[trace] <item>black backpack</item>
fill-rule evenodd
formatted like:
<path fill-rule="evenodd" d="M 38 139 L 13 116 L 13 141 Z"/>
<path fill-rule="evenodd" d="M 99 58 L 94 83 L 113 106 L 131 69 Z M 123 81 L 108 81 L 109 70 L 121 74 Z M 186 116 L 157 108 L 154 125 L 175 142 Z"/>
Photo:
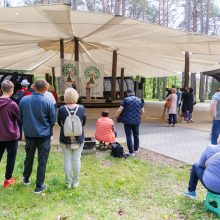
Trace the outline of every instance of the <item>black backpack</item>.
<path fill-rule="evenodd" d="M 18 106 L 20 102 L 20 100 L 29 92 L 26 91 L 24 92 L 20 90 L 16 92 L 17 93 L 12 96 L 12 100 L 16 102 Z"/>
<path fill-rule="evenodd" d="M 111 154 L 113 157 L 122 158 L 127 158 L 127 157 L 122 146 L 117 142 L 113 142 L 115 143 L 112 143 L 111 149 L 112 147 Z"/>

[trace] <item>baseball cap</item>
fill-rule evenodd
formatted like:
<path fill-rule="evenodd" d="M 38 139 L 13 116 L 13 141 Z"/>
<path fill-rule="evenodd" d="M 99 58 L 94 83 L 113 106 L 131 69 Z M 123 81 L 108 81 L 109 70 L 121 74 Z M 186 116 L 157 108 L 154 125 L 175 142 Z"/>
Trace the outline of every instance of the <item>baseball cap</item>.
<path fill-rule="evenodd" d="M 24 86 L 28 86 L 30 84 L 27 79 L 23 79 L 25 80 L 22 80 L 21 85 Z"/>

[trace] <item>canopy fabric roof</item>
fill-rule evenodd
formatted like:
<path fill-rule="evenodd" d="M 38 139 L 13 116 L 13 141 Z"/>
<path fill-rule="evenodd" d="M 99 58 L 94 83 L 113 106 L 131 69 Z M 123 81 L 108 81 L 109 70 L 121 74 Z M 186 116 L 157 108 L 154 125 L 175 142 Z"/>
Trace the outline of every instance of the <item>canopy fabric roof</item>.
<path fill-rule="evenodd" d="M 205 72 L 202 73 L 205 75 L 206 75 L 210 76 L 214 78 L 219 82 L 220 82 L 220 69 L 218 69 L 214 70 Z"/>
<path fill-rule="evenodd" d="M 147 77 L 166 76 L 173 75 L 184 70 L 184 56 L 183 51 L 190 51 L 190 72 L 203 72 L 220 68 L 220 38 L 216 36 L 201 35 L 193 33 L 188 33 L 173 29 L 164 27 L 157 25 L 110 14 L 103 14 L 74 11 L 67 5 L 40 5 L 36 6 L 12 8 L 0 8 L 0 68 L 7 69 L 15 69 L 31 71 L 38 73 L 46 72 L 50 73 L 53 66 L 55 69 L 56 73 L 60 73 L 59 43 L 60 39 L 64 39 L 65 45 L 65 59 L 74 59 L 74 45 L 73 41 L 74 37 L 79 38 L 80 44 L 80 52 L 79 59 L 83 62 L 92 62 L 104 65 L 106 75 L 111 75 L 112 65 L 112 56 L 113 50 L 118 50 L 118 61 L 117 72 L 120 73 L 120 68 L 125 68 L 125 75 L 131 75 L 135 74 Z"/>

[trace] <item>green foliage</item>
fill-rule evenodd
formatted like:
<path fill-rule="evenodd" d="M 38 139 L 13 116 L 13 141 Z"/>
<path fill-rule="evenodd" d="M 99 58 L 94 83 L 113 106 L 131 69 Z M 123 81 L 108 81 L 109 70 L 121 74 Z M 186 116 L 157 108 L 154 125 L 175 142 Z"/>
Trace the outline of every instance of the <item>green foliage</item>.
<path fill-rule="evenodd" d="M 199 197 L 199 201 L 192 201 L 184 197 L 182 193 L 186 187 L 189 174 L 189 167 L 174 168 L 169 166 L 161 165 L 154 165 L 135 158 L 130 158 L 126 160 L 113 158 L 108 153 L 104 154 L 82 156 L 82 167 L 80 177 L 80 183 L 78 189 L 67 189 L 64 182 L 63 161 L 63 155 L 59 152 L 53 150 L 50 155 L 46 175 L 46 183 L 49 189 L 41 195 L 33 195 L 36 172 L 36 164 L 35 164 L 31 180 L 31 185 L 27 187 L 21 184 L 24 156 L 25 152 L 22 146 L 18 151 L 14 174 L 16 181 L 15 185 L 8 188 L 0 190 L 0 219 L 61 219 L 67 217 L 67 219 L 127 219 L 193 219 L 215 219 L 215 215 L 204 211 L 203 206 L 203 200 L 205 195 L 205 191 L 200 185 L 198 191 Z M 6 158 L 5 155 L 1 164 L 1 170 L 0 181 L 3 182 L 4 172 Z"/>
<path fill-rule="evenodd" d="M 147 78 L 146 80 L 145 89 L 146 99 L 152 99 L 153 97 L 153 89 L 155 89 L 157 94 L 157 80 L 158 78 Z M 174 85 L 177 87 L 181 87 L 181 77 L 177 76 L 173 76 L 171 77 L 167 77 L 167 81 L 166 88 L 171 88 L 173 84 Z M 161 96 L 163 91 L 164 90 L 162 81 L 163 79 L 164 78 L 159 78 L 160 83 L 160 88 L 159 88 Z M 158 97 L 156 95 L 157 99 L 160 99 L 161 97 L 162 96 Z M 154 79 L 156 79 L 155 81 L 156 83 L 154 86 Z"/>
<path fill-rule="evenodd" d="M 66 76 L 68 76 L 70 74 L 74 76 L 77 76 L 77 68 L 71 63 L 67 63 L 63 66 L 62 70 L 62 73 Z"/>
<path fill-rule="evenodd" d="M 94 66 L 90 66 L 86 68 L 84 72 L 84 77 L 85 75 L 86 79 L 90 78 L 94 73 L 94 79 L 96 79 L 96 80 L 100 78 L 100 72 L 98 68 Z"/>

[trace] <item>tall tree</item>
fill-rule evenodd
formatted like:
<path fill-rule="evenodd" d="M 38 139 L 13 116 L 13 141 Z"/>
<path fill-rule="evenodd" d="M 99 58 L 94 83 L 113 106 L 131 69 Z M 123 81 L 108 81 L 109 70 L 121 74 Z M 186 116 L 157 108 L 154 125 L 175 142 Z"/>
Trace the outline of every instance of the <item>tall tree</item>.
<path fill-rule="evenodd" d="M 187 32 L 188 30 L 188 33 L 191 29 L 191 0 L 186 0 L 185 13 L 185 26 Z"/>
<path fill-rule="evenodd" d="M 121 7 L 121 2 L 122 4 L 121 0 L 115 0 L 115 15 L 120 15 Z"/>

